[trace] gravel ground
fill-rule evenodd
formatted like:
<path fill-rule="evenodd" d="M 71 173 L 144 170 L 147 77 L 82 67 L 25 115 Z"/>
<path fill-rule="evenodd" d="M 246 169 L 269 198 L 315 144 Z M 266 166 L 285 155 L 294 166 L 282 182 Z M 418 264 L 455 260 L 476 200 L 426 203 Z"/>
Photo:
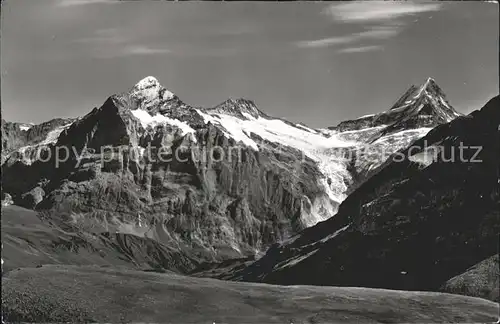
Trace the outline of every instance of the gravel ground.
<path fill-rule="evenodd" d="M 213 279 L 189 277 L 171 274 L 153 273 L 99 266 L 77 266 L 45 265 L 39 268 L 25 268 L 11 271 L 2 277 L 2 306 L 7 322 L 101 322 L 210 323 L 410 323 L 463 322 L 467 323 L 494 322 L 499 318 L 499 304 L 482 299 L 441 293 L 395 291 L 375 289 L 304 286 L 284 286 L 222 281 Z"/>

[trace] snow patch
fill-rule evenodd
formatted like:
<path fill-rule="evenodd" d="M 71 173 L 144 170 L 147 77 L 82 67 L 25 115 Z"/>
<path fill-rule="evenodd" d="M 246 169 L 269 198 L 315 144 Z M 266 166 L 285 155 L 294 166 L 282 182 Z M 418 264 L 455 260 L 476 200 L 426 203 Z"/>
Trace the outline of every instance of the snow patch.
<path fill-rule="evenodd" d="M 273 268 L 275 270 L 281 269 L 296 265 L 297 264 L 306 259 L 314 254 L 319 250 L 317 249 L 314 250 L 309 252 L 303 255 L 299 255 L 290 260 L 287 260 L 281 263 L 276 264 Z"/>
<path fill-rule="evenodd" d="M 186 123 L 179 120 L 167 117 L 160 114 L 156 114 L 155 116 L 151 116 L 147 111 L 141 109 L 131 110 L 132 115 L 137 118 L 140 122 L 143 128 L 148 128 L 148 126 L 153 128 L 159 125 L 164 125 L 166 124 L 174 126 L 178 128 L 182 131 L 182 135 L 190 133 L 195 133 L 195 130 Z M 196 141 L 196 137 L 192 136 L 193 140 Z"/>
<path fill-rule="evenodd" d="M 398 142 L 407 139 L 409 140 L 422 137 L 426 135 L 433 128 L 425 127 L 415 129 L 405 130 L 398 132 L 385 136 L 382 137 L 373 142 L 374 145 L 379 144 L 390 142 Z M 406 144 L 404 145 L 408 144 L 410 143 L 404 143 Z"/>
<path fill-rule="evenodd" d="M 409 160 L 413 162 L 418 163 L 426 167 L 437 161 L 437 157 L 441 149 L 437 146 L 428 146 L 430 147 L 426 147 L 423 151 L 412 155 L 408 157 Z"/>
<path fill-rule="evenodd" d="M 384 125 L 372 127 L 356 130 L 345 131 L 337 133 L 337 137 L 341 139 L 352 141 L 361 142 L 365 142 L 370 139 L 373 135 L 377 134 L 379 131 L 388 126 L 388 125 L 384 124 Z"/>
<path fill-rule="evenodd" d="M 72 125 L 72 121 L 71 123 L 66 124 L 58 127 L 48 133 L 46 138 L 44 138 L 46 139 L 37 145 L 47 145 L 56 143 L 61 133 Z"/>
<path fill-rule="evenodd" d="M 356 118 L 357 119 L 361 119 L 369 117 L 372 117 L 376 115 L 377 114 L 366 114 L 368 115 L 364 115 L 360 117 Z"/>
<path fill-rule="evenodd" d="M 242 115 L 248 119 L 255 119 L 253 116 L 246 112 L 241 112 Z"/>
<path fill-rule="evenodd" d="M 288 262 L 284 267 L 289 267 L 297 264 L 306 259 L 314 254 L 319 250 L 318 249 L 311 251 L 306 254 L 295 258 Z"/>
<path fill-rule="evenodd" d="M 337 134 L 343 134 L 359 133 L 368 132 L 377 129 L 381 129 L 386 127 L 388 126 L 387 124 L 383 124 L 383 125 L 367 128 L 356 130 L 344 131 Z"/>
<path fill-rule="evenodd" d="M 349 228 L 350 225 L 346 225 L 333 233 L 327 236 L 320 240 L 320 242 L 324 243 L 330 240 L 338 235 L 342 232 Z"/>
<path fill-rule="evenodd" d="M 223 131 L 226 136 L 233 139 L 237 142 L 241 142 L 246 145 L 257 151 L 259 150 L 257 143 L 250 138 L 247 134 L 250 134 L 251 130 L 246 127 L 244 127 L 245 121 L 233 116 L 225 115 L 221 114 L 211 115 L 204 113 L 197 109 L 196 108 L 197 113 L 201 116 L 206 124 L 210 123 L 221 126 Z M 252 119 L 254 118 L 249 115 Z"/>

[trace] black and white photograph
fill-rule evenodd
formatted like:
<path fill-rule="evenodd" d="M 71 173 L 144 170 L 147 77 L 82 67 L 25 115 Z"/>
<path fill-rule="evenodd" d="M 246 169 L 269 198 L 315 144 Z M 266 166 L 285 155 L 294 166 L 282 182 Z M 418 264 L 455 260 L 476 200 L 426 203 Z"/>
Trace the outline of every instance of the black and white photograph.
<path fill-rule="evenodd" d="M 2 323 L 204 323 L 211 324 L 388 323 L 499 323 L 500 153 L 499 40 L 499 1 L 228 1 L 92 0 L 3 0 L 0 24 Z"/>

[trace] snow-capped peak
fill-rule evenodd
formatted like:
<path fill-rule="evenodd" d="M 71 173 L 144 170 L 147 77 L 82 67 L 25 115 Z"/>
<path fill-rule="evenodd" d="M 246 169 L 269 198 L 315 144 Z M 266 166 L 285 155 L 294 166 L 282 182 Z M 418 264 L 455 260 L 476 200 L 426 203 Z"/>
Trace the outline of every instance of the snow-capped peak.
<path fill-rule="evenodd" d="M 160 84 L 158 80 L 153 76 L 147 76 L 138 82 L 138 83 L 133 87 L 139 90 L 142 89 L 148 88 L 154 86 L 160 86 Z"/>
<path fill-rule="evenodd" d="M 436 88 L 440 90 L 435 81 L 433 78 L 429 77 L 425 82 L 418 87 L 418 91 L 415 92 L 412 99 L 417 99 L 421 97 L 423 95 L 421 94 L 426 94 L 427 91 L 431 91 L 432 89 L 436 89 Z"/>
<path fill-rule="evenodd" d="M 148 76 L 139 81 L 129 92 L 130 97 L 138 101 L 139 103 L 139 108 L 148 110 L 152 107 L 159 104 L 162 101 L 166 101 L 174 98 L 174 94 L 163 87 L 156 78 L 152 76 Z"/>
<path fill-rule="evenodd" d="M 426 86 L 430 84 L 431 83 L 435 83 L 435 81 L 432 77 L 428 77 L 425 83 L 423 84 Z"/>
<path fill-rule="evenodd" d="M 174 94 L 163 87 L 155 77 L 151 76 L 147 76 L 141 80 L 132 88 L 131 93 L 132 94 L 138 97 L 149 98 L 159 97 L 159 99 L 167 100 L 174 97 Z"/>
<path fill-rule="evenodd" d="M 446 108 L 452 107 L 447 103 L 445 95 L 441 89 L 433 78 L 429 77 L 424 83 L 419 86 L 412 85 L 400 98 L 392 107 L 391 110 L 399 110 L 414 104 L 420 104 L 422 100 L 426 98 L 429 100 L 443 103 Z"/>

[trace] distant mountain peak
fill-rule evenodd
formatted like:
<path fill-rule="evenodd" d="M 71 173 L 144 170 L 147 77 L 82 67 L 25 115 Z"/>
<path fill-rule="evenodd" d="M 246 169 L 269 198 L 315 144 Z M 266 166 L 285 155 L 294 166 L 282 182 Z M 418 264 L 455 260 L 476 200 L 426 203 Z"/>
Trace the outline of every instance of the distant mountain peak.
<path fill-rule="evenodd" d="M 437 85 L 435 79 L 431 77 L 428 77 L 424 83 L 422 85 L 423 88 L 427 88 L 428 86 Z"/>
<path fill-rule="evenodd" d="M 139 81 L 128 91 L 113 95 L 110 98 L 116 106 L 125 108 L 131 110 L 139 109 L 147 111 L 154 115 L 159 112 L 174 106 L 182 106 L 182 103 L 176 95 L 161 85 L 157 78 L 151 76 L 147 76 Z"/>
<path fill-rule="evenodd" d="M 253 101 L 248 99 L 240 98 L 234 99 L 236 98 L 230 98 L 225 101 L 219 104 L 215 107 L 209 110 L 215 111 L 213 112 L 238 116 L 239 117 L 243 117 L 248 118 L 248 114 L 249 115 L 254 118 L 258 118 L 266 115 L 258 109 Z"/>
<path fill-rule="evenodd" d="M 160 86 L 158 79 L 153 76 L 147 76 L 138 82 L 134 87 L 134 88 L 139 89 L 144 89 L 149 87 L 153 87 Z"/>
<path fill-rule="evenodd" d="M 424 97 L 433 97 L 442 102 L 446 106 L 452 109 L 448 102 L 447 102 L 445 94 L 432 77 L 428 77 L 426 81 L 419 86 L 413 85 L 399 98 L 391 108 L 392 109 L 397 109 L 403 106 L 415 103 L 415 102 Z"/>
<path fill-rule="evenodd" d="M 153 102 L 159 100 L 167 100 L 172 99 L 175 95 L 171 92 L 164 88 L 155 77 L 151 76 L 147 76 L 134 85 L 130 92 L 131 96 L 141 101 L 149 102 Z"/>
<path fill-rule="evenodd" d="M 423 95 L 428 95 L 441 96 L 439 97 L 445 98 L 445 94 L 444 93 L 433 78 L 428 78 L 425 83 L 421 85 L 422 92 L 420 95 L 425 94 Z"/>
<path fill-rule="evenodd" d="M 381 134 L 387 134 L 387 132 L 394 132 L 404 130 L 420 128 L 431 128 L 443 123 L 449 122 L 455 118 L 461 116 L 448 102 L 444 93 L 433 78 L 429 77 L 425 82 L 420 85 L 411 85 L 407 91 L 399 98 L 389 110 L 377 114 L 367 115 L 357 119 L 353 120 L 344 121 L 335 127 L 329 128 L 339 131 L 345 131 L 365 129 L 370 127 L 387 126 Z"/>

